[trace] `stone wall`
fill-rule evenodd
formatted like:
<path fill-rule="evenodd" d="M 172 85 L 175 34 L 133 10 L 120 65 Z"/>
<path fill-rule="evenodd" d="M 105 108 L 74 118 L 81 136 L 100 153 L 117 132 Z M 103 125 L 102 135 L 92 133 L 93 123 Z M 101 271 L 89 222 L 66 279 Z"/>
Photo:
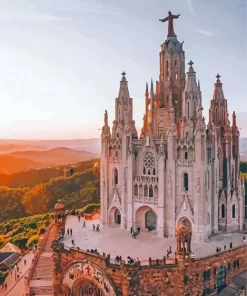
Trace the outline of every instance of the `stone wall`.
<path fill-rule="evenodd" d="M 132 265 L 122 264 L 120 265 L 109 263 L 104 256 L 72 248 L 68 250 L 63 249 L 63 245 L 61 243 L 59 248 L 54 248 L 54 291 L 56 296 L 66 295 L 64 288 L 63 280 L 68 266 L 76 262 L 90 263 L 103 273 L 114 290 L 116 296 L 165 296 L 182 295 L 193 296 L 202 295 L 203 291 L 210 291 L 211 295 L 217 295 L 218 288 L 224 288 L 217 286 L 217 278 L 222 270 L 222 266 L 225 266 L 226 274 L 226 280 L 225 285 L 229 285 L 233 277 L 247 269 L 247 246 L 241 246 L 221 252 L 205 258 L 194 259 L 178 257 L 173 264 L 169 264 L 164 260 L 149 260 L 146 265 L 138 264 Z"/>

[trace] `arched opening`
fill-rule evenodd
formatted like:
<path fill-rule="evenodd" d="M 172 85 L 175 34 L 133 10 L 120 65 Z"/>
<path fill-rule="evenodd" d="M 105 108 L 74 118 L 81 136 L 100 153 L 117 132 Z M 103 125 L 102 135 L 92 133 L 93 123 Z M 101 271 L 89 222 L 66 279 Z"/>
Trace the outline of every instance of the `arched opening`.
<path fill-rule="evenodd" d="M 177 64 L 177 60 L 174 61 L 174 65 L 176 68 Z"/>
<path fill-rule="evenodd" d="M 151 184 L 149 187 L 149 198 L 153 198 L 154 196 L 153 188 Z"/>
<path fill-rule="evenodd" d="M 236 218 L 236 207 L 234 203 L 232 206 L 232 217 L 233 219 Z"/>
<path fill-rule="evenodd" d="M 188 160 L 188 153 L 189 152 L 185 151 L 184 156 L 185 160 Z"/>
<path fill-rule="evenodd" d="M 144 198 L 147 198 L 148 196 L 148 186 L 146 185 L 144 185 Z"/>
<path fill-rule="evenodd" d="M 120 210 L 116 207 L 115 206 L 111 208 L 110 207 L 109 214 L 109 224 L 113 225 L 115 224 L 120 225 L 121 223 L 121 214 Z"/>
<path fill-rule="evenodd" d="M 85 262 L 86 260 L 82 261 L 73 262 L 69 264 L 65 267 L 63 272 L 62 291 L 62 295 L 68 296 L 72 295 L 77 296 L 85 295 L 86 296 L 94 296 L 92 295 L 102 296 L 107 295 L 116 296 L 116 288 L 114 284 L 111 279 L 108 279 L 107 275 L 95 265 Z"/>
<path fill-rule="evenodd" d="M 156 228 L 156 215 L 153 211 L 149 211 L 145 213 L 145 228 L 157 229 Z"/>
<path fill-rule="evenodd" d="M 136 183 L 134 186 L 134 195 L 137 196 L 138 194 L 138 185 Z"/>
<path fill-rule="evenodd" d="M 115 220 L 115 224 L 121 224 L 121 214 L 119 210 L 120 209 L 116 209 L 114 215 Z"/>
<path fill-rule="evenodd" d="M 143 206 L 139 208 L 138 208 L 135 215 L 136 221 L 136 227 L 140 227 L 141 229 L 145 229 L 152 230 L 156 229 L 157 225 L 157 216 L 153 209 L 151 207 L 147 206 Z"/>
<path fill-rule="evenodd" d="M 191 252 L 191 246 L 192 230 L 192 226 L 191 222 L 187 217 L 183 216 L 184 217 L 180 217 L 177 221 L 176 229 L 177 247 L 176 249 L 178 253 L 183 254 L 190 254 Z"/>
<path fill-rule="evenodd" d="M 222 204 L 221 207 L 221 218 L 225 218 L 225 204 Z"/>
<path fill-rule="evenodd" d="M 142 200 L 144 195 L 144 189 L 142 185 L 142 183 L 139 187 L 139 196 L 140 200 Z"/>
<path fill-rule="evenodd" d="M 219 294 L 226 286 L 226 270 L 225 266 L 221 265 L 223 266 L 220 266 L 218 271 L 217 278 L 217 294 Z"/>
<path fill-rule="evenodd" d="M 115 153 L 115 157 L 118 158 L 118 151 L 116 149 Z"/>
<path fill-rule="evenodd" d="M 114 184 L 117 185 L 118 185 L 118 172 L 117 168 L 114 168 Z"/>
<path fill-rule="evenodd" d="M 189 174 L 185 173 L 183 175 L 183 186 L 185 191 L 188 191 L 189 189 L 189 182 L 188 175 Z"/>
<path fill-rule="evenodd" d="M 176 72 L 175 76 L 175 80 L 178 80 L 178 74 Z"/>
<path fill-rule="evenodd" d="M 215 121 L 217 124 L 218 120 L 218 110 L 216 106 L 215 111 Z"/>
<path fill-rule="evenodd" d="M 153 168 L 153 175 L 155 175 L 156 171 L 155 173 L 155 168 Z"/>
<path fill-rule="evenodd" d="M 73 285 L 72 290 L 72 294 L 68 294 L 70 295 L 79 296 L 81 295 L 90 296 L 94 295 L 101 296 L 105 295 L 104 291 L 101 289 L 99 287 L 95 282 L 91 281 L 87 278 L 81 277 L 83 278 L 78 278 Z"/>
<path fill-rule="evenodd" d="M 169 63 L 170 62 L 166 61 L 166 73 L 167 79 L 169 76 Z"/>
<path fill-rule="evenodd" d="M 158 199 L 158 187 L 156 184 L 154 187 L 154 196 L 155 200 Z"/>
<path fill-rule="evenodd" d="M 163 133 L 164 135 L 165 129 L 164 122 L 161 120 L 158 125 L 158 137 L 160 138 Z"/>
<path fill-rule="evenodd" d="M 187 102 L 187 119 L 189 119 L 189 113 L 190 115 L 189 109 L 190 105 L 189 107 L 189 102 Z"/>

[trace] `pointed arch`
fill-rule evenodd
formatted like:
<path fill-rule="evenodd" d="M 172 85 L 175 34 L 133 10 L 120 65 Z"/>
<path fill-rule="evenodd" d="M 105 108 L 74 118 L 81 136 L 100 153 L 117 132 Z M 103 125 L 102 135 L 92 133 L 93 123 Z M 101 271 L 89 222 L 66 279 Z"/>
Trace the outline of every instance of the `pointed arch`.
<path fill-rule="evenodd" d="M 188 173 L 185 172 L 183 175 L 183 189 L 186 191 L 190 190 L 189 189 L 189 182 Z"/>
<path fill-rule="evenodd" d="M 144 196 L 145 198 L 148 197 L 148 187 L 145 183 L 144 188 Z"/>
<path fill-rule="evenodd" d="M 166 76 L 169 77 L 169 62 L 170 61 L 166 60 Z"/>
<path fill-rule="evenodd" d="M 138 185 L 136 183 L 134 186 L 134 195 L 138 196 Z"/>
<path fill-rule="evenodd" d="M 165 129 L 165 125 L 162 119 L 158 124 L 158 137 L 160 138 L 163 133 L 164 135 Z"/>
<path fill-rule="evenodd" d="M 113 176 L 114 184 L 117 185 L 118 185 L 118 172 L 117 168 L 114 168 L 113 171 Z"/>
<path fill-rule="evenodd" d="M 234 203 L 232 206 L 232 218 L 235 219 L 236 217 L 236 206 Z"/>
<path fill-rule="evenodd" d="M 153 187 L 151 184 L 149 187 L 149 198 L 153 198 L 154 196 Z"/>
<path fill-rule="evenodd" d="M 221 204 L 221 218 L 225 218 L 225 204 L 223 204 L 225 203 Z"/>
<path fill-rule="evenodd" d="M 189 110 L 190 106 L 189 101 L 187 103 L 187 119 L 189 119 L 190 114 Z"/>

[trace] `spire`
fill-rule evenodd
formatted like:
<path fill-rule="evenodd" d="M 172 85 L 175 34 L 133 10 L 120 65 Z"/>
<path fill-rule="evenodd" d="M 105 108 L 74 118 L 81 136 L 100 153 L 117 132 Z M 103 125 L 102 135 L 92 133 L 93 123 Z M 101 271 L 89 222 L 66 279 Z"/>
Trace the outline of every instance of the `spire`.
<path fill-rule="evenodd" d="M 155 92 L 154 91 L 153 84 L 153 79 L 151 77 L 151 93 Z"/>
<path fill-rule="evenodd" d="M 121 75 L 122 75 L 122 78 L 120 82 L 120 87 L 119 91 L 118 98 L 122 98 L 127 99 L 125 98 L 130 98 L 129 94 L 128 85 L 128 80 L 127 82 L 125 75 L 126 77 L 126 73 L 123 71 Z"/>
<path fill-rule="evenodd" d="M 232 115 L 232 126 L 235 127 L 236 127 L 236 117 L 235 110 Z"/>
<path fill-rule="evenodd" d="M 185 91 L 189 92 L 192 91 L 198 91 L 198 88 L 196 78 L 196 72 L 195 72 L 193 67 L 192 67 L 194 63 L 190 60 L 191 61 L 187 64 L 189 65 L 189 69 L 187 73 L 186 74 L 187 77 L 186 78 Z"/>
<path fill-rule="evenodd" d="M 220 80 L 220 76 L 221 77 L 218 73 L 216 77 L 217 78 L 216 83 L 213 85 L 215 86 L 214 89 L 213 99 L 216 100 L 226 99 L 224 97 L 223 89 L 222 88 L 222 84 Z"/>
<path fill-rule="evenodd" d="M 146 81 L 146 87 L 145 96 L 148 96 L 148 83 Z"/>
<path fill-rule="evenodd" d="M 200 82 L 198 78 L 198 88 L 200 91 Z"/>

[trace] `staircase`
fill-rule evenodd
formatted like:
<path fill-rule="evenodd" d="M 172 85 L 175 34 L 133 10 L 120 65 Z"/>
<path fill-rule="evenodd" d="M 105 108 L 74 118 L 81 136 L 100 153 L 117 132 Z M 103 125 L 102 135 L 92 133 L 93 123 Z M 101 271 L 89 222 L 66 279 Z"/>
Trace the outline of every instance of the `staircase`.
<path fill-rule="evenodd" d="M 34 267 L 30 276 L 30 279 L 28 284 L 30 288 L 30 295 L 41 296 L 41 295 L 46 296 L 50 296 L 54 295 L 53 292 L 53 284 L 52 273 L 53 269 L 52 254 L 51 244 L 54 239 L 54 232 L 52 227 L 47 230 L 47 235 L 44 239 L 44 243 L 41 247 L 40 254 L 37 254 L 37 260 L 34 264 Z"/>

